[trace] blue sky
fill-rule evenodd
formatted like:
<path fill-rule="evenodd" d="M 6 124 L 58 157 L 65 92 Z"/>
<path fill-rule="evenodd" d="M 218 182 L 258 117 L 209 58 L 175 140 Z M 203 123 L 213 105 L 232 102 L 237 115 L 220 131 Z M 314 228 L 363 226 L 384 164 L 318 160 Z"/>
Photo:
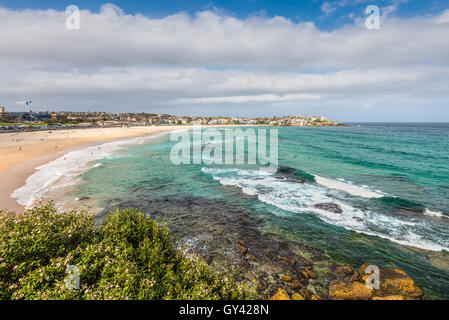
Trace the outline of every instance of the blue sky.
<path fill-rule="evenodd" d="M 261 116 L 296 114 L 321 115 L 340 121 L 449 121 L 449 2 L 441 0 L 349 0 L 273 1 L 247 0 L 215 1 L 144 1 L 54 0 L 50 1 L 22 0 L 0 0 L 0 104 L 12 111 L 22 110 L 16 102 L 32 98 L 34 110 L 97 110 L 116 112 L 159 112 L 190 115 Z M 381 8 L 380 30 L 367 30 L 365 26 L 365 8 L 372 3 Z M 73 3 L 81 9 L 79 30 L 67 30 L 65 8 Z"/>
<path fill-rule="evenodd" d="M 75 4 L 82 9 L 88 9 L 94 12 L 98 12 L 103 4 L 107 2 L 115 4 L 129 14 L 143 14 L 150 17 L 163 17 L 174 13 L 185 12 L 192 14 L 196 12 L 215 8 L 238 18 L 245 18 L 252 15 L 264 15 L 271 17 L 278 15 L 297 21 L 314 21 L 317 26 L 323 29 L 332 29 L 353 21 L 347 16 L 351 14 L 363 15 L 367 4 L 374 4 L 380 7 L 386 7 L 392 5 L 399 6 L 394 15 L 398 17 L 411 17 L 437 13 L 448 8 L 448 0 L 357 0 L 353 1 L 337 0 L 332 1 L 312 0 L 223 0 L 216 1 L 198 0 L 160 0 L 156 1 L 122 0 L 109 1 L 99 0 L 0 0 L 0 6 L 12 9 L 49 9 L 64 10 L 69 5 Z M 332 4 L 335 10 L 328 14 L 323 13 L 322 7 L 325 2 Z"/>

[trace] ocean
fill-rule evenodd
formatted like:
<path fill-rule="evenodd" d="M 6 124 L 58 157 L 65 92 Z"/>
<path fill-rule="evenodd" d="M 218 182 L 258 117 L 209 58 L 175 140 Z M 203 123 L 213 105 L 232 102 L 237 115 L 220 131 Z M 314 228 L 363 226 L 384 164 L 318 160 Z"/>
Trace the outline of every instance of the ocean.
<path fill-rule="evenodd" d="M 277 243 L 284 243 L 284 255 L 301 255 L 317 264 L 318 273 L 325 272 L 331 263 L 347 263 L 356 268 L 367 261 L 382 267 L 399 268 L 405 271 L 421 286 L 428 297 L 449 299 L 449 123 L 359 123 L 349 127 L 279 127 L 279 170 L 275 175 L 252 165 L 207 165 L 203 164 L 175 165 L 170 160 L 170 151 L 174 144 L 167 134 L 112 143 L 73 152 L 40 168 L 15 195 L 23 205 L 31 205 L 37 199 L 58 195 L 61 205 L 87 205 L 93 208 L 100 222 L 111 209 L 131 207 L 141 209 L 167 224 L 182 250 L 195 252 L 203 256 L 207 262 L 223 269 L 237 268 L 240 278 L 255 282 L 262 277 L 268 280 L 267 288 L 274 288 L 283 269 L 272 262 L 273 249 Z M 253 261 L 242 261 L 235 246 L 236 242 L 244 243 L 254 255 Z M 337 212 L 324 208 L 323 204 L 338 208 Z"/>

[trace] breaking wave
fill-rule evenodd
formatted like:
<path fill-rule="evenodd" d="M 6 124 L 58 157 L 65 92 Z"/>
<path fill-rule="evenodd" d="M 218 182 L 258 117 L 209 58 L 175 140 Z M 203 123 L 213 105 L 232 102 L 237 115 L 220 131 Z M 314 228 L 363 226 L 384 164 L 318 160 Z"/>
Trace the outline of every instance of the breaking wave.
<path fill-rule="evenodd" d="M 325 178 L 315 176 L 316 183 L 301 183 L 279 179 L 263 170 L 245 170 L 234 168 L 225 169 L 221 168 L 205 168 L 201 169 L 223 185 L 239 187 L 245 194 L 256 196 L 260 201 L 294 214 L 312 213 L 327 223 L 360 233 L 380 237 L 401 244 L 434 251 L 448 250 L 449 244 L 447 240 L 438 237 L 438 233 L 434 231 L 432 222 L 425 219 L 404 219 L 394 216 L 354 207 L 348 201 L 343 193 L 348 193 L 352 195 L 364 198 L 376 198 L 385 197 L 382 193 L 365 188 Z M 336 213 L 321 209 L 316 204 L 331 203 L 336 205 L 341 209 L 342 213 Z"/>

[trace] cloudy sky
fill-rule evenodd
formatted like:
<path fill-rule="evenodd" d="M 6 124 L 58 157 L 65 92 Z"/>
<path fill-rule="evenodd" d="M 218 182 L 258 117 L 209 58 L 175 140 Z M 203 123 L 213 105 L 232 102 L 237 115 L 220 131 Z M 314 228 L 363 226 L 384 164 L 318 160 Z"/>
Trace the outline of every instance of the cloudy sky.
<path fill-rule="evenodd" d="M 187 4 L 177 0 L 153 1 L 115 1 L 113 5 L 99 1 L 0 1 L 0 103 L 10 111 L 18 111 L 24 108 L 15 102 L 31 98 L 34 110 L 64 110 L 126 112 L 160 112 L 183 115 L 217 115 L 264 116 L 298 114 L 323 115 L 339 121 L 449 121 L 449 1 L 397 0 L 262 1 L 258 0 L 218 1 L 191 1 Z M 368 30 L 365 26 L 366 6 L 375 3 L 380 9 L 380 30 Z M 72 4 L 80 8 L 80 30 L 66 29 L 66 7 Z"/>

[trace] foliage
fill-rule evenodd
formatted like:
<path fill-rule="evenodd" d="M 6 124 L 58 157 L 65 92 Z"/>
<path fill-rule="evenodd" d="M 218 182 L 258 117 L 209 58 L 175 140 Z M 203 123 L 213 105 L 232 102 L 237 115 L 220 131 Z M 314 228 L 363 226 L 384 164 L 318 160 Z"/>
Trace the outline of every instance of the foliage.
<path fill-rule="evenodd" d="M 92 216 L 85 212 L 73 212 L 58 213 L 52 202 L 44 206 L 28 210 L 23 213 L 0 211 L 0 299 L 168 299 L 243 299 L 249 297 L 247 288 L 235 282 L 231 277 L 221 277 L 196 256 L 184 256 L 177 250 L 167 228 L 158 224 L 147 215 L 132 209 L 118 210 L 110 213 L 102 224 L 97 226 Z M 80 290 L 68 288 L 66 284 L 68 266 L 75 266 L 79 268 L 80 276 Z"/>

